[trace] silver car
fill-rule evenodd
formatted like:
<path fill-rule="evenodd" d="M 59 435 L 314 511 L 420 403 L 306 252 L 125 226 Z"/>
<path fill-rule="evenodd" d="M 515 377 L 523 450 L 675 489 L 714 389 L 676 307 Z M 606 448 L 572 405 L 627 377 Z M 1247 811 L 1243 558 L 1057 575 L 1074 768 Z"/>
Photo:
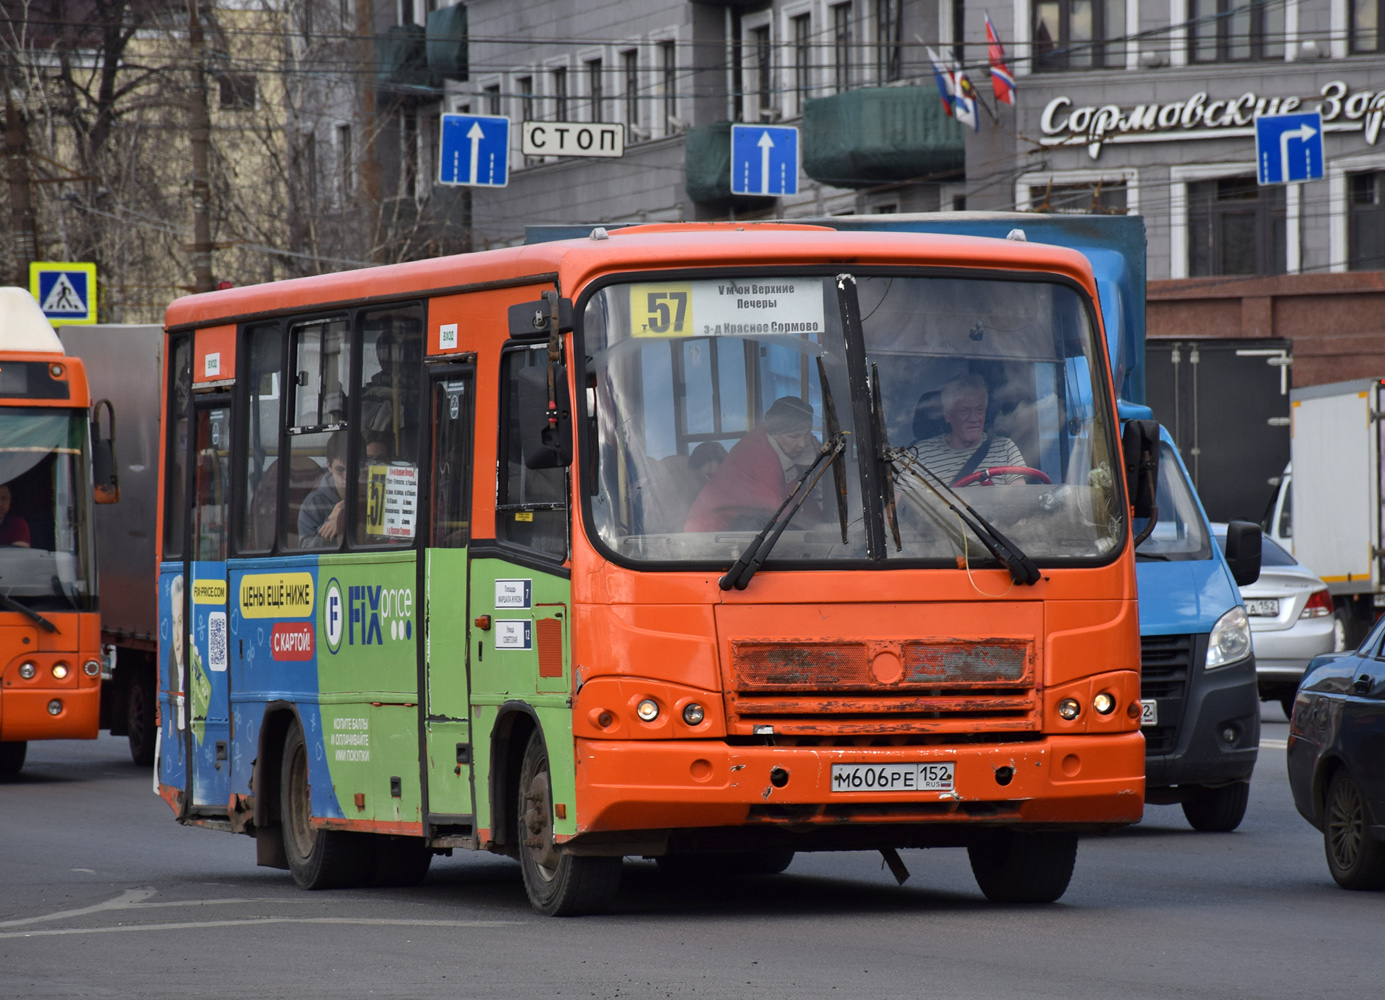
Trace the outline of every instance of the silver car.
<path fill-rule="evenodd" d="M 1257 581 L 1240 589 L 1250 623 L 1260 697 L 1264 700 L 1278 700 L 1287 715 L 1291 712 L 1296 690 L 1309 661 L 1320 654 L 1341 650 L 1332 600 L 1325 583 L 1271 538 L 1262 537 L 1262 570 Z M 1219 545 L 1225 549 L 1226 527 L 1225 523 L 1213 523 L 1213 533 Z"/>

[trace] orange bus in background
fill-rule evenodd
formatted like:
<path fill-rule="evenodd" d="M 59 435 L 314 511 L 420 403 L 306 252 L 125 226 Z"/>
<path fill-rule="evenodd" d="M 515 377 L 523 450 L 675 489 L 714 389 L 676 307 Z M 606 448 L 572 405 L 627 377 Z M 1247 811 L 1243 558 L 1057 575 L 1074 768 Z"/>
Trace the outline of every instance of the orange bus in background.
<path fill-rule="evenodd" d="M 97 501 L 112 502 L 117 498 L 110 441 L 90 437 L 95 426 L 85 370 L 79 359 L 67 357 L 51 325 L 27 289 L 0 287 L 0 774 L 14 774 L 22 768 L 29 740 L 68 738 L 96 739 L 99 731 L 102 652 L 91 511 L 93 500 L 93 453 L 99 463 Z"/>
<path fill-rule="evenodd" d="M 1078 252 L 1014 241 L 827 230 L 812 226 L 693 224 L 637 227 L 575 239 L 185 297 L 169 307 L 161 497 L 159 790 L 181 821 L 253 835 L 259 863 L 289 869 L 304 888 L 418 880 L 435 852 L 468 847 L 517 857 L 532 906 L 546 914 L 592 912 L 614 898 L 624 856 L 651 857 L 670 870 L 777 873 L 800 851 L 878 849 L 902 879 L 899 848 L 965 846 L 984 895 L 998 901 L 1053 901 L 1068 887 L 1080 834 L 1138 821 L 1144 784 L 1132 515 L 1149 516 L 1152 429 L 1134 421 L 1120 441 L 1092 271 Z"/>

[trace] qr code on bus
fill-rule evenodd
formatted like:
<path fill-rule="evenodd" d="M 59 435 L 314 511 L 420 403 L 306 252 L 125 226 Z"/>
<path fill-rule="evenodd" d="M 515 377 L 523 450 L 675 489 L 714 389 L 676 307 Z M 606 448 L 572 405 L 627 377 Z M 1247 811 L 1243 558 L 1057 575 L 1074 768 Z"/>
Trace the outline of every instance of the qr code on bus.
<path fill-rule="evenodd" d="M 208 669 L 212 671 L 226 671 L 228 666 L 228 650 L 227 613 L 220 611 L 209 613 L 208 620 Z"/>

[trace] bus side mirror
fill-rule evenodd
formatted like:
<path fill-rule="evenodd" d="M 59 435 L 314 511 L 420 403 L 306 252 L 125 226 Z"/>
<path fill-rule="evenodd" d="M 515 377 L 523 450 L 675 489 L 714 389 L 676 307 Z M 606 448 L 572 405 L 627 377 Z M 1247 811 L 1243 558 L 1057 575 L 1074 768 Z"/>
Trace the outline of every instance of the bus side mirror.
<path fill-rule="evenodd" d="M 549 364 L 542 364 L 520 370 L 517 377 L 518 399 L 518 422 L 525 465 L 530 469 L 550 469 L 567 467 L 572 461 L 571 405 L 565 364 L 553 363 L 552 367 L 556 396 L 556 411 L 550 415 L 548 381 Z"/>
<path fill-rule="evenodd" d="M 1245 586 L 1255 583 L 1260 574 L 1262 551 L 1262 533 L 1258 524 L 1245 521 L 1230 521 L 1227 527 L 1225 556 L 1237 586 Z"/>
<path fill-rule="evenodd" d="M 1136 539 L 1136 545 L 1143 541 L 1154 528 L 1158 521 L 1157 492 L 1160 449 L 1159 428 L 1156 420 L 1127 420 L 1122 433 L 1122 453 L 1133 518 L 1148 520 Z"/>
<path fill-rule="evenodd" d="M 95 503 L 100 504 L 112 504 L 119 501 L 120 495 L 115 449 L 115 421 L 113 405 L 108 399 L 102 399 L 93 404 L 91 414 L 92 471 Z M 110 435 L 103 437 L 100 428 L 100 410 L 103 406 L 106 410 Z"/>

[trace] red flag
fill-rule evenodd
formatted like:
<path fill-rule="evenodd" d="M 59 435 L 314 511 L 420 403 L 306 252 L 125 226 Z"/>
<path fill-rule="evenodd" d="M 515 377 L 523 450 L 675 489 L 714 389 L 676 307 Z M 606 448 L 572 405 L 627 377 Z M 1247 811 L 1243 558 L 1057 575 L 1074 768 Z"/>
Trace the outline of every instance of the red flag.
<path fill-rule="evenodd" d="M 996 101 L 1014 105 L 1015 80 L 1006 64 L 1004 52 L 988 14 L 986 14 L 985 21 L 991 76 Z"/>

